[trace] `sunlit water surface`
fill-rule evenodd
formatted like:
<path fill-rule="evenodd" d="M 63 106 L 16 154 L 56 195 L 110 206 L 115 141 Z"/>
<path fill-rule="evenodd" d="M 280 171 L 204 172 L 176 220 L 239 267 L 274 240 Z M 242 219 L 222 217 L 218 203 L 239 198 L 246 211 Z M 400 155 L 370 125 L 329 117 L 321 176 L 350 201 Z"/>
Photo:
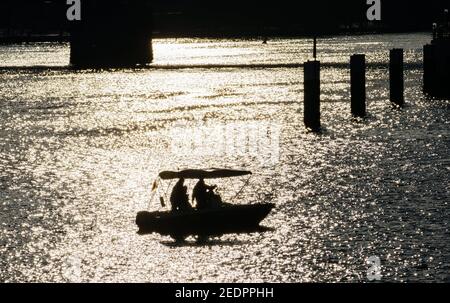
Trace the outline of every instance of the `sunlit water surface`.
<path fill-rule="evenodd" d="M 383 281 L 450 281 L 449 136 L 449 101 L 429 100 L 421 93 L 421 47 L 430 40 L 427 34 L 410 34 L 331 38 L 319 40 L 319 56 L 324 65 L 322 72 L 322 134 L 306 132 L 302 123 L 303 71 L 297 64 L 309 59 L 311 41 L 299 39 L 271 40 L 267 46 L 256 40 L 167 39 L 154 41 L 155 61 L 152 68 L 133 70 L 74 71 L 68 68 L 69 45 L 35 44 L 0 47 L 0 281 L 238 282 L 367 281 L 367 258 L 377 256 L 381 261 Z M 217 181 L 225 200 L 235 203 L 275 202 L 276 208 L 263 223 L 275 231 L 262 234 L 224 236 L 206 245 L 196 245 L 193 238 L 186 245 L 173 245 L 171 239 L 160 235 L 138 236 L 134 221 L 137 211 L 161 209 L 159 202 L 150 202 L 152 181 L 160 170 L 188 167 L 225 167 L 249 169 L 255 172 L 250 184 L 237 198 L 232 198 L 247 179 Z M 345 65 L 353 52 L 367 54 L 368 119 L 354 122 L 349 113 L 349 72 Z M 407 66 L 405 73 L 407 107 L 395 111 L 388 102 L 388 50 L 394 47 L 404 47 Z"/>

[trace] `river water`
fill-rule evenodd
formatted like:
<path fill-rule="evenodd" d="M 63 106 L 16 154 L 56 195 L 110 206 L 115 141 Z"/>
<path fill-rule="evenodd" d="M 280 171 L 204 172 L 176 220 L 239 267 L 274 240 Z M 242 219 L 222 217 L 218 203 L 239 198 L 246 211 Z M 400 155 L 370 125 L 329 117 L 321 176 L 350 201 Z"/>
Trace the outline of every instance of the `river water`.
<path fill-rule="evenodd" d="M 324 38 L 319 40 L 319 58 L 322 62 L 322 134 L 309 133 L 304 129 L 302 117 L 303 73 L 300 65 L 311 56 L 311 41 L 303 39 L 275 39 L 263 46 L 259 40 L 164 39 L 154 41 L 155 62 L 150 68 L 76 71 L 68 68 L 69 45 L 60 44 L 31 44 L 0 47 L 0 281 L 143 282 L 301 282 L 369 281 L 371 264 L 367 260 L 380 260 L 381 281 L 450 281 L 450 194 L 450 130 L 449 101 L 427 99 L 421 92 L 421 70 L 422 46 L 431 39 L 427 33 Z M 206 245 L 196 245 L 193 238 L 183 245 L 172 245 L 172 239 L 158 235 L 139 236 L 134 221 L 137 211 L 161 209 L 158 201 L 150 201 L 152 182 L 160 170 L 187 168 L 228 167 L 252 170 L 255 174 L 239 196 L 234 196 L 247 179 L 217 181 L 224 199 L 232 203 L 275 202 L 276 208 L 262 224 L 275 230 L 261 234 L 225 236 Z M 354 53 L 366 53 L 368 65 L 367 76 L 368 118 L 360 122 L 350 117 L 349 55 Z M 405 48 L 406 108 L 394 110 L 388 102 L 388 50 L 394 47 Z M 169 184 L 160 187 L 162 195 Z"/>

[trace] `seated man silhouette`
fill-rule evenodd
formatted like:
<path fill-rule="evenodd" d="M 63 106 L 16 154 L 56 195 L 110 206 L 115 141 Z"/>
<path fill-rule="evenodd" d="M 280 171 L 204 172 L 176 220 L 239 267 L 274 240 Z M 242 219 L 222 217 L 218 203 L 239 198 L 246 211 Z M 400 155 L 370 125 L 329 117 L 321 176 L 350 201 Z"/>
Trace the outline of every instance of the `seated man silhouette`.
<path fill-rule="evenodd" d="M 170 197 L 170 201 L 172 206 L 172 211 L 182 211 L 191 210 L 192 206 L 190 205 L 189 200 L 187 193 L 187 188 L 184 184 L 184 178 L 180 178 L 178 182 L 175 185 L 173 189 Z"/>
<path fill-rule="evenodd" d="M 196 208 L 200 210 L 203 209 L 214 208 L 219 207 L 222 203 L 221 197 L 214 193 L 214 189 L 218 186 L 209 186 L 205 184 L 204 179 L 200 179 L 193 189 L 193 193 L 192 198 L 196 200 Z"/>

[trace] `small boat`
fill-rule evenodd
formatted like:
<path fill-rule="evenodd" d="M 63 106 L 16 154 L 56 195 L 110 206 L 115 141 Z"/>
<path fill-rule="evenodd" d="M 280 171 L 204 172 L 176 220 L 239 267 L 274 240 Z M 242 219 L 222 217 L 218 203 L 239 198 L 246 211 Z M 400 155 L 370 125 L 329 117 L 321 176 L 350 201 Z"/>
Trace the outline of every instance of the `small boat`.
<path fill-rule="evenodd" d="M 139 228 L 138 233 L 142 235 L 154 233 L 170 236 L 177 241 L 182 241 L 189 236 L 196 236 L 200 239 L 206 239 L 212 236 L 221 236 L 227 234 L 235 234 L 261 232 L 266 231 L 267 228 L 260 226 L 261 221 L 268 215 L 275 205 L 270 203 L 263 203 L 244 205 L 235 205 L 223 202 L 220 206 L 212 208 L 198 210 L 193 208 L 185 211 L 159 211 L 151 212 L 145 211 L 139 212 L 136 218 L 136 223 Z M 158 177 L 163 180 L 169 180 L 182 178 L 187 179 L 205 179 L 226 178 L 250 175 L 252 172 L 244 171 L 217 169 L 211 170 L 185 170 L 177 172 L 161 172 Z"/>

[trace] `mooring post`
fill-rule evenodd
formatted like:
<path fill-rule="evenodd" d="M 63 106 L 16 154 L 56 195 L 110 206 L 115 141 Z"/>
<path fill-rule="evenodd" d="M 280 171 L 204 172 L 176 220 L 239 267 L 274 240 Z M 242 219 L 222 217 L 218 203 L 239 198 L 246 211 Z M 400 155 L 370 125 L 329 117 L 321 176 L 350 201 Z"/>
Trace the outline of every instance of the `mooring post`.
<path fill-rule="evenodd" d="M 304 63 L 304 122 L 306 127 L 314 131 L 319 131 L 321 126 L 320 123 L 320 61 L 315 60 L 313 61 L 309 61 Z"/>
<path fill-rule="evenodd" d="M 366 72 L 365 55 L 361 54 L 356 54 L 351 57 L 350 63 L 351 73 L 351 112 L 353 116 L 362 118 L 366 116 Z"/>
<path fill-rule="evenodd" d="M 434 53 L 433 55 L 434 49 L 434 45 L 429 44 L 424 46 L 423 53 L 423 91 L 426 93 L 431 93 L 434 91 L 433 86 L 435 85 L 436 79 L 434 78 L 435 74 Z"/>
<path fill-rule="evenodd" d="M 315 61 L 317 57 L 317 36 L 314 36 L 313 41 L 313 57 Z"/>
<path fill-rule="evenodd" d="M 403 49 L 392 49 L 390 52 L 390 67 L 389 71 L 390 77 L 390 101 L 398 106 L 402 107 L 404 104 L 404 78 L 403 55 Z"/>

